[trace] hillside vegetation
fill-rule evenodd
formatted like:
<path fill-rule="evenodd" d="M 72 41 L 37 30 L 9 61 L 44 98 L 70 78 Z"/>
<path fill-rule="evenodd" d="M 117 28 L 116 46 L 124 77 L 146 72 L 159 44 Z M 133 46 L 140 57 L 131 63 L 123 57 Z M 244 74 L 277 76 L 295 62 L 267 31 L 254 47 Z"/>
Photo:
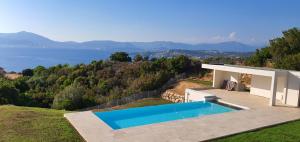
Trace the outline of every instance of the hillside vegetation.
<path fill-rule="evenodd" d="M 89 64 L 81 64 L 73 66 L 65 65 L 59 65 L 47 68 L 40 66 L 33 69 L 27 69 L 22 72 L 23 76 L 15 80 L 10 80 L 0 76 L 0 104 L 12 104 L 24 106 L 29 106 L 60 109 L 73 110 L 93 106 L 136 93 L 158 89 L 170 79 L 180 74 L 198 74 L 201 70 L 201 62 L 197 60 L 192 60 L 185 56 L 179 56 L 172 58 L 164 58 L 149 60 L 146 58 L 138 55 L 132 60 L 127 53 L 122 52 L 118 52 L 110 56 L 110 60 L 104 61 L 94 61 Z"/>
<path fill-rule="evenodd" d="M 272 67 L 282 69 L 296 70 L 300 71 L 300 29 L 298 28 L 293 28 L 283 32 L 283 37 L 276 38 L 272 40 L 270 40 L 269 46 L 266 47 L 256 51 L 256 53 L 246 61 L 246 65 L 262 67 Z"/>

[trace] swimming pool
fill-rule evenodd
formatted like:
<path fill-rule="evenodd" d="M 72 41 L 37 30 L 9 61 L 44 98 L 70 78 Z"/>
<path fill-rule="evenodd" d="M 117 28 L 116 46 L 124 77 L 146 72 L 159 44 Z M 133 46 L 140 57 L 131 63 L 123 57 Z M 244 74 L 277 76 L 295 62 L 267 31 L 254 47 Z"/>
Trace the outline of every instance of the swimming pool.
<path fill-rule="evenodd" d="M 210 102 L 192 102 L 188 103 L 182 103 L 170 104 L 154 106 L 135 108 L 105 112 L 95 112 L 94 114 L 115 130 L 125 128 L 150 124 L 163 122 L 175 120 L 202 116 L 207 115 L 222 113 L 234 111 L 236 110 L 234 109 Z"/>

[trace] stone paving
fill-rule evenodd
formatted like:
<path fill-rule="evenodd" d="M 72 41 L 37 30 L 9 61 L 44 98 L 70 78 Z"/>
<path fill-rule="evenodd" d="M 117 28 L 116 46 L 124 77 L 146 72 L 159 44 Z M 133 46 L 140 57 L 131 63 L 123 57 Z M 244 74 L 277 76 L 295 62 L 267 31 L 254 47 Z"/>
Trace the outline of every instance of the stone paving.
<path fill-rule="evenodd" d="M 112 130 L 109 126 L 99 119 L 90 111 L 64 114 L 65 116 L 86 141 L 91 142 L 158 142 L 194 142 L 203 141 L 253 130 L 260 128 L 278 124 L 286 122 L 300 119 L 300 108 L 296 108 L 283 106 L 278 103 L 278 106 L 272 107 L 268 107 L 268 99 L 261 97 L 251 95 L 247 92 L 231 92 L 218 89 L 211 89 L 206 91 L 217 95 L 223 101 L 251 108 L 248 110 L 244 110 L 212 115 L 210 115 L 199 117 L 154 124 L 147 125 L 116 130 Z"/>

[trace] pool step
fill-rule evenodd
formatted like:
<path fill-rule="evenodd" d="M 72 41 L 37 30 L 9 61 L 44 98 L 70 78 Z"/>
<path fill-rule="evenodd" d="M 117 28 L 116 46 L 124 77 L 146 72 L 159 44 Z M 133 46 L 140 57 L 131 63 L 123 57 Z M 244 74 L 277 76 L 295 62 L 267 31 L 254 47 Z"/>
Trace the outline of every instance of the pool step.
<path fill-rule="evenodd" d="M 210 94 L 206 92 L 198 90 L 192 89 L 186 89 L 185 92 L 185 102 L 201 101 L 213 101 L 218 99 L 216 95 Z"/>

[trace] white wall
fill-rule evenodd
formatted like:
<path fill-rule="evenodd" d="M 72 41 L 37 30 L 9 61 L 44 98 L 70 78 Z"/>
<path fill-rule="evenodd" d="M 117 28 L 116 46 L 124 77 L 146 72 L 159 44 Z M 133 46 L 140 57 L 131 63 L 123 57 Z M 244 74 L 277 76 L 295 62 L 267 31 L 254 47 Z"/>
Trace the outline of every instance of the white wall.
<path fill-rule="evenodd" d="M 300 72 L 296 72 L 290 71 L 288 77 L 288 84 L 287 82 L 288 86 L 286 100 L 286 104 L 288 104 L 294 106 L 299 106 L 299 97 L 300 81 Z"/>
<path fill-rule="evenodd" d="M 270 77 L 256 75 L 252 75 L 251 82 L 250 94 L 264 97 L 269 98 L 270 98 L 271 94 L 271 84 L 272 78 Z M 282 101 L 282 103 L 284 103 L 285 91 L 284 91 L 286 87 L 286 81 L 285 83 L 286 78 L 284 77 L 278 77 L 277 80 L 277 86 L 276 99 Z"/>
<path fill-rule="evenodd" d="M 277 86 L 276 99 L 281 101 L 284 105 L 285 104 L 293 106 L 298 106 L 299 100 L 300 77 L 300 72 L 290 72 L 288 75 L 288 82 L 286 82 L 286 78 L 283 76 L 278 77 L 277 80 Z M 252 75 L 251 82 L 250 94 L 251 94 L 268 98 L 270 98 L 271 94 L 271 77 L 262 76 L 256 75 Z"/>
<path fill-rule="evenodd" d="M 271 86 L 271 79 L 273 78 L 269 77 L 256 75 L 252 75 L 251 82 L 250 94 L 270 98 L 270 96 L 271 90 L 270 92 Z"/>
<path fill-rule="evenodd" d="M 213 87 L 218 88 L 220 88 L 223 83 L 224 80 L 227 80 L 237 82 L 238 84 L 235 88 L 235 90 L 240 90 L 238 89 L 239 87 L 240 79 L 240 75 L 239 73 L 231 72 L 224 71 L 214 70 L 214 76 Z"/>
<path fill-rule="evenodd" d="M 285 98 L 284 100 L 285 95 L 286 83 L 286 77 L 278 77 L 277 83 L 277 87 L 276 98 L 277 100 L 281 100 L 283 104 L 284 103 L 286 102 L 284 102 Z"/>

